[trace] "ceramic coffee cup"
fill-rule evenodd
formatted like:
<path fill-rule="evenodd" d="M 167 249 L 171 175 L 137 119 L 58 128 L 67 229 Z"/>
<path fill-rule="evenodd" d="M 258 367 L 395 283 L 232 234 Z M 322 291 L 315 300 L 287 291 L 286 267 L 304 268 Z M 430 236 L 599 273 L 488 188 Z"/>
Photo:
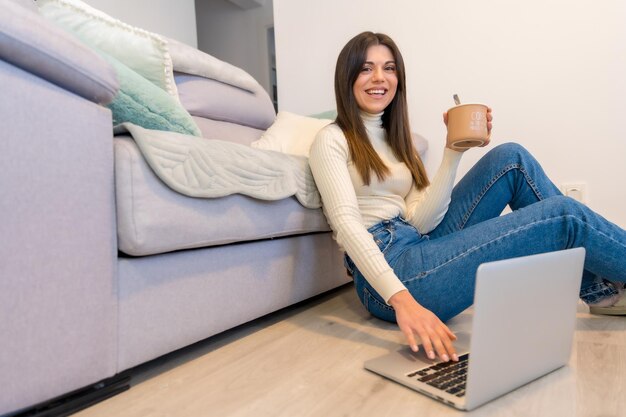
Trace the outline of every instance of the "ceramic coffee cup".
<path fill-rule="evenodd" d="M 489 138 L 489 134 L 487 126 L 487 112 L 488 106 L 477 103 L 469 103 L 455 106 L 449 109 L 447 113 L 448 120 L 447 125 L 448 134 L 447 135 L 447 142 L 453 149 L 462 150 L 483 145 Z"/>

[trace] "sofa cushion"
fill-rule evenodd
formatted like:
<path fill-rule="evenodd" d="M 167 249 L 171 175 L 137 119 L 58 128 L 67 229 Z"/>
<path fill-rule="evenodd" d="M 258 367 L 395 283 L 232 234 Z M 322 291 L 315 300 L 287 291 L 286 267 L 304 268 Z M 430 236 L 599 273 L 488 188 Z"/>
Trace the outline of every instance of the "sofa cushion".
<path fill-rule="evenodd" d="M 304 116 L 284 111 L 280 111 L 271 127 L 262 135 L 260 139 L 252 143 L 251 146 L 258 149 L 271 150 L 284 153 L 308 157 L 310 148 L 318 132 L 324 127 L 333 122 L 329 119 L 322 119 Z"/>
<path fill-rule="evenodd" d="M 294 198 L 272 201 L 257 200 L 243 195 L 235 195 L 214 199 L 192 198 L 173 191 L 158 178 L 147 164 L 132 138 L 128 136 L 119 136 L 114 139 L 115 155 L 116 198 L 118 226 L 118 242 L 119 250 L 129 255 L 140 256 L 169 252 L 183 249 L 222 245 L 231 243 L 318 232 L 325 232 L 330 230 L 321 209 L 306 209 Z"/>
<path fill-rule="evenodd" d="M 103 59 L 75 38 L 49 22 L 37 13 L 22 5 L 8 0 L 0 0 L 0 58 L 22 69 L 91 101 L 99 103 L 108 103 L 113 99 L 118 88 L 118 83 L 113 68 Z"/>
<path fill-rule="evenodd" d="M 192 115 L 219 121 L 225 121 L 265 130 L 273 123 L 276 115 L 271 100 L 266 92 L 260 87 L 254 92 L 245 90 L 211 79 L 199 76 L 180 73 L 175 73 L 175 78 L 179 95 L 180 101 L 187 111 Z"/>
<path fill-rule="evenodd" d="M 39 0 L 37 4 L 42 15 L 75 35 L 89 45 L 109 54 L 135 71 L 175 98 L 177 98 L 176 86 L 173 77 L 173 70 L 171 58 L 168 51 L 167 41 L 158 35 L 122 22 L 94 8 L 79 0 Z"/>

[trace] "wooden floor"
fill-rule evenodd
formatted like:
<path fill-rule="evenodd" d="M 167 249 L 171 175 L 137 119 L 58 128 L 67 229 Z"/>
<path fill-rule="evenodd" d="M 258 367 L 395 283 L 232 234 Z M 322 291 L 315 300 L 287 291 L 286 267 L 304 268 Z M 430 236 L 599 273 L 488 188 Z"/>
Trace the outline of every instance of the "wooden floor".
<path fill-rule="evenodd" d="M 363 361 L 398 348 L 403 339 L 396 327 L 373 318 L 360 305 L 351 286 L 347 286 L 314 300 L 277 313 L 195 345 L 136 369 L 131 390 L 76 414 L 81 417 L 120 417 L 289 416 L 394 416 L 548 416 L 611 417 L 626 416 L 626 317 L 591 317 L 583 305 L 579 306 L 574 347 L 569 365 L 469 413 L 457 411 L 363 369 Z M 465 313 L 452 321 L 451 328 L 462 326 L 471 313 Z"/>

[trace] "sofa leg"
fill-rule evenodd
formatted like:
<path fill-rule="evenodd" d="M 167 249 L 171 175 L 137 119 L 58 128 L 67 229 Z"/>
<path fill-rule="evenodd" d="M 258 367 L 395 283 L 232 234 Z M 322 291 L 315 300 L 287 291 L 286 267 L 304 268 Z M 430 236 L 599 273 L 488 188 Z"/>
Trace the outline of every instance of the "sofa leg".
<path fill-rule="evenodd" d="M 131 377 L 130 373 L 122 373 L 101 381 L 90 386 L 85 387 L 31 407 L 20 411 L 15 414 L 10 414 L 6 417 L 56 417 L 67 416 L 89 407 L 123 392 L 129 389 Z"/>

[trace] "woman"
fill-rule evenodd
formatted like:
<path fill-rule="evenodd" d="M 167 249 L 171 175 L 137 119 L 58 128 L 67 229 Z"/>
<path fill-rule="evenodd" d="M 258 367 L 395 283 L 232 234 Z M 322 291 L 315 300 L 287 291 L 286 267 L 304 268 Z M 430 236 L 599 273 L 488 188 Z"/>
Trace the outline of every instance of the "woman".
<path fill-rule="evenodd" d="M 338 242 L 346 252 L 345 263 L 354 280 L 357 293 L 364 306 L 376 317 L 397 323 L 413 350 L 418 351 L 415 335 L 419 336 L 427 355 L 433 360 L 437 354 L 443 361 L 458 360 L 453 344 L 455 337 L 444 322 L 472 305 L 476 268 L 485 262 L 582 246 L 587 252 L 580 297 L 595 310 L 616 314 L 626 314 L 623 289 L 626 278 L 626 232 L 574 200 L 563 196 L 531 155 L 518 144 L 504 144 L 491 150 L 454 186 L 455 175 L 462 153 L 454 150 L 447 144 L 441 165 L 431 183 L 412 145 L 408 120 L 404 63 L 396 44 L 387 35 L 364 32 L 349 41 L 339 55 L 335 75 L 335 90 L 338 115 L 335 122 L 320 131 L 311 149 L 310 165 L 323 202 L 324 210 Z M 514 212 L 500 217 L 507 204 Z M 492 117 L 489 109 L 487 126 L 490 132 Z"/>

